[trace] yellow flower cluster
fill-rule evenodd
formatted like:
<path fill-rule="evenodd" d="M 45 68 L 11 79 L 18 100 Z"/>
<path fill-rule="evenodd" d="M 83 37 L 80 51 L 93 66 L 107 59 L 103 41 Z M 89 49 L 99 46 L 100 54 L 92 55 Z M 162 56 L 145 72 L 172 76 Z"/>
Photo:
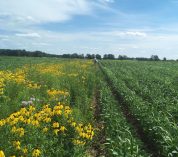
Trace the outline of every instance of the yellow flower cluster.
<path fill-rule="evenodd" d="M 39 64 L 37 64 L 35 70 L 36 68 L 38 72 L 42 74 L 51 74 L 55 76 L 60 76 L 66 74 L 62 72 L 63 66 L 63 64 L 58 64 L 60 63 L 56 64 L 49 64 L 47 65 L 43 63 Z"/>
<path fill-rule="evenodd" d="M 41 155 L 41 151 L 38 149 L 34 149 L 32 153 L 32 157 L 39 157 Z M 20 141 L 14 141 L 13 144 L 16 149 L 19 150 L 22 148 L 20 147 L 21 145 Z M 28 149 L 26 148 L 25 147 L 22 151 L 24 154 L 25 155 L 28 153 Z M 3 151 L 1 149 L 0 153 L 0 157 L 5 157 L 5 155 Z M 11 155 L 13 156 L 9 156 L 12 157 L 17 157 L 15 155 Z"/>
<path fill-rule="evenodd" d="M 12 137 L 8 142 L 9 146 L 14 152 L 14 154 L 20 154 L 23 156 L 28 156 L 37 157 L 43 155 L 43 150 L 44 146 L 37 145 L 34 141 L 28 140 L 32 133 L 37 137 L 41 135 L 48 137 L 57 138 L 60 136 L 66 140 L 76 145 L 84 145 L 88 142 L 92 140 L 94 135 L 94 130 L 91 124 L 86 125 L 79 123 L 75 121 L 72 113 L 72 109 L 66 104 L 59 103 L 54 106 L 49 104 L 41 106 L 41 105 L 37 106 L 27 105 L 23 108 L 18 111 L 13 113 L 6 118 L 0 120 L 0 130 L 2 126 L 8 133 L 8 136 Z M 79 68 L 77 67 L 81 67 L 80 71 L 74 69 L 74 70 L 69 73 L 64 73 L 65 69 L 64 64 L 59 63 L 47 65 L 43 63 L 34 65 L 35 71 L 31 70 L 28 65 L 23 66 L 21 69 L 17 69 L 13 71 L 0 71 L 0 96 L 4 94 L 5 88 L 8 82 L 22 85 L 25 87 L 32 89 L 38 89 L 42 87 L 39 84 L 29 80 L 30 72 L 39 72 L 39 74 L 51 74 L 55 76 L 59 76 L 76 77 L 83 73 L 87 67 L 89 67 L 92 62 L 88 61 L 82 63 L 78 61 L 71 61 L 68 66 Z M 48 98 L 55 100 L 59 101 L 64 100 L 58 98 L 66 98 L 70 94 L 67 92 L 62 90 L 52 89 L 47 90 Z M 0 151 L 0 157 L 5 157 L 4 151 Z M 71 132 L 75 135 L 68 136 Z M 83 81 L 86 78 L 82 77 Z M 15 157 L 15 155 L 11 156 Z"/>
<path fill-rule="evenodd" d="M 11 127 L 11 133 L 16 137 L 23 139 L 24 136 L 29 133 L 28 130 L 29 127 L 41 128 L 42 133 L 47 133 L 51 134 L 52 133 L 57 136 L 60 136 L 60 134 L 67 134 L 69 129 L 73 128 L 74 131 L 75 129 L 75 138 L 70 140 L 75 144 L 80 145 L 84 145 L 87 141 L 92 140 L 92 139 L 94 135 L 94 130 L 90 124 L 86 125 L 86 126 L 80 123 L 78 124 L 74 119 L 72 115 L 72 110 L 69 106 L 59 103 L 53 107 L 50 107 L 50 104 L 45 105 L 40 109 L 42 110 L 37 110 L 34 106 L 30 106 L 27 108 L 22 108 L 18 111 L 14 113 L 13 113 L 8 117 L 5 119 L 0 120 L 0 127 L 6 126 L 7 125 Z M 24 152 L 25 153 L 29 150 L 25 149 L 27 148 L 21 147 L 21 142 L 18 140 L 13 142 L 13 147 L 18 151 Z M 38 150 L 35 150 L 31 153 L 33 157 L 37 157 L 42 153 Z"/>
<path fill-rule="evenodd" d="M 16 126 L 13 126 L 13 128 L 11 130 L 12 133 L 15 133 L 21 137 L 24 136 L 25 133 L 24 128 L 20 127 L 21 128 L 16 128 Z"/>
<path fill-rule="evenodd" d="M 29 71 L 29 67 L 28 65 L 24 65 L 21 69 L 16 69 L 14 72 L 10 71 L 0 71 L 0 96 L 4 94 L 5 81 L 10 81 L 15 82 L 18 84 L 22 84 L 27 87 L 31 89 L 38 89 L 42 86 L 32 81 L 28 80 L 26 76 Z M 45 73 L 51 74 L 57 76 L 68 75 L 66 76 L 73 77 L 77 77 L 78 75 L 78 73 L 69 73 L 67 74 L 63 72 L 64 66 L 65 65 L 61 63 L 53 64 L 55 63 L 47 65 L 43 63 L 34 65 L 35 66 L 35 70 L 42 74 L 47 74 Z M 92 62 L 90 61 L 86 61 L 82 63 L 78 61 L 72 61 L 68 63 L 68 64 L 73 67 L 80 67 L 84 69 L 85 69 L 90 66 L 91 66 Z M 51 90 L 51 92 L 49 92 L 52 96 L 52 94 L 57 95 L 56 91 L 52 91 L 55 92 L 53 94 Z M 62 94 L 67 94 L 65 93 L 59 93 Z"/>
<path fill-rule="evenodd" d="M 21 145 L 20 141 L 15 141 L 14 140 L 13 145 L 16 149 L 16 150 L 20 150 L 21 149 Z"/>
<path fill-rule="evenodd" d="M 44 74 L 51 74 L 55 76 L 61 76 L 66 75 L 70 77 L 77 77 L 78 75 L 78 73 L 65 73 L 64 70 L 64 66 L 65 68 L 64 64 L 60 63 L 53 64 L 49 64 L 47 65 L 43 63 L 39 64 L 37 64 L 35 68 L 39 73 Z M 91 61 L 86 61 L 84 62 L 78 61 L 74 60 L 76 61 L 72 61 L 68 63 L 68 66 L 75 67 L 76 67 L 77 70 L 79 67 L 83 69 L 86 69 L 92 65 L 94 63 Z"/>
<path fill-rule="evenodd" d="M 22 70 L 18 69 L 14 72 L 8 71 L 9 70 L 5 71 L 0 71 L 0 76 L 4 82 L 6 80 L 10 81 L 14 81 L 20 84 L 21 83 L 25 83 L 25 72 Z"/>
<path fill-rule="evenodd" d="M 93 63 L 91 59 L 90 61 L 88 61 L 82 64 L 81 66 L 83 69 L 87 69 L 89 66 L 90 68 Z"/>
<path fill-rule="evenodd" d="M 41 86 L 37 84 L 32 81 L 29 81 L 26 77 L 26 73 L 24 69 L 23 71 L 23 67 L 22 69 L 16 69 L 16 71 L 15 72 L 7 71 L 0 71 L 0 95 L 3 95 L 4 93 L 5 82 L 9 81 L 10 82 L 14 82 L 18 84 L 24 84 L 22 85 L 29 87 L 27 88 L 35 89 L 39 89 Z"/>
<path fill-rule="evenodd" d="M 47 94 L 51 97 L 49 98 L 55 99 L 60 97 L 61 96 L 68 96 L 69 94 L 70 93 L 60 90 L 50 89 L 52 90 L 47 90 Z"/>
<path fill-rule="evenodd" d="M 0 96 L 4 94 L 4 89 L 5 83 L 4 85 L 4 80 L 1 76 L 0 81 Z M 1 75 L 1 70 L 0 72 L 0 77 Z"/>
<path fill-rule="evenodd" d="M 40 89 L 41 87 L 42 86 L 38 84 L 31 81 L 27 81 L 26 84 L 27 87 L 31 89 Z"/>
<path fill-rule="evenodd" d="M 78 133 L 80 136 L 81 137 L 85 139 L 85 138 L 91 140 L 92 140 L 93 136 L 94 136 L 94 132 L 92 127 L 91 124 L 88 124 L 88 126 L 83 126 L 83 124 L 80 124 L 75 128 Z"/>
<path fill-rule="evenodd" d="M 85 145 L 87 143 L 83 141 L 76 139 L 78 140 L 73 140 L 73 143 L 76 145 Z"/>

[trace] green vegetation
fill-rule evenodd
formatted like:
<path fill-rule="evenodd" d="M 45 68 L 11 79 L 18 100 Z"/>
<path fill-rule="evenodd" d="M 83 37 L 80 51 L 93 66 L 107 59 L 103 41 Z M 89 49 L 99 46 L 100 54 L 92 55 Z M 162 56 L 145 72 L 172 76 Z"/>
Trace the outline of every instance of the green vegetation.
<path fill-rule="evenodd" d="M 18 156 L 36 157 L 40 156 L 44 157 L 48 156 L 51 157 L 56 156 L 67 157 L 71 156 L 78 157 L 91 157 L 103 155 L 111 157 L 147 157 L 151 156 L 156 157 L 178 157 L 178 118 L 178 71 L 178 63 L 166 61 L 148 61 L 140 62 L 136 61 L 102 60 L 98 64 L 86 59 L 65 59 L 42 57 L 0 57 L 0 157 L 9 156 L 20 157 Z M 87 56 L 93 58 L 91 54 Z"/>
<path fill-rule="evenodd" d="M 105 126 L 105 135 L 106 139 L 105 143 L 104 143 L 107 156 L 112 156 L 133 157 L 144 157 L 142 156 L 148 157 L 149 155 L 144 151 L 143 150 L 143 145 L 140 140 L 136 137 L 134 131 L 130 125 L 127 122 L 122 113 L 121 109 L 118 105 L 111 92 L 111 91 L 104 81 L 101 84 L 100 98 L 101 106 L 102 111 L 101 112 L 102 121 L 103 119 Z"/>
<path fill-rule="evenodd" d="M 94 135 L 93 121 L 93 117 L 91 105 L 93 91 L 95 86 L 96 77 L 93 71 L 94 66 L 91 61 L 83 60 L 61 60 L 45 58 L 13 58 L 3 57 L 0 61 L 2 63 L 0 69 L 0 130 L 0 149 L 3 150 L 6 156 L 48 156 L 74 156 L 83 156 L 85 153 Z"/>
<path fill-rule="evenodd" d="M 103 68 L 116 90 L 120 94 L 124 101 L 129 107 L 131 111 L 140 123 L 142 127 L 149 142 L 155 143 L 156 151 L 163 156 L 178 156 L 178 149 L 177 145 L 178 141 L 178 130 L 177 121 L 178 103 L 177 82 L 176 84 L 177 77 L 177 73 L 176 69 L 178 65 L 177 63 L 167 62 L 153 62 L 113 61 L 106 61 L 102 62 Z"/>

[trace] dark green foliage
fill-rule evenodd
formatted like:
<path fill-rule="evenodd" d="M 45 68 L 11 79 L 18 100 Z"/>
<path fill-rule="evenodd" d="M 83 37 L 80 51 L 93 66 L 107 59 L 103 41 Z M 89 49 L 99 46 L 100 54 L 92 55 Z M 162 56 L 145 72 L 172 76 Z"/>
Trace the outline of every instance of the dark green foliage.
<path fill-rule="evenodd" d="M 103 59 L 115 59 L 115 56 L 112 54 L 105 54 L 103 57 Z"/>

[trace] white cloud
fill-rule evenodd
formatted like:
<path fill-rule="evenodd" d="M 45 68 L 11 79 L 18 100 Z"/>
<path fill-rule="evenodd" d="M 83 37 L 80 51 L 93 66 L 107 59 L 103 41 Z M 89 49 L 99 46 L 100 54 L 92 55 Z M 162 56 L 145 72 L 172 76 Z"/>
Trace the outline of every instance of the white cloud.
<path fill-rule="evenodd" d="M 96 16 L 95 12 L 96 12 L 101 9 L 104 10 L 111 11 L 111 10 L 107 4 L 108 2 L 103 3 L 99 0 L 5 0 L 0 2 L 0 29 L 11 32 L 15 31 L 18 32 L 28 32 L 32 29 L 37 25 L 40 24 L 57 22 L 55 23 L 62 23 L 66 21 L 70 20 L 75 16 L 79 15 Z"/>
<path fill-rule="evenodd" d="M 113 36 L 125 38 L 134 37 L 134 38 L 143 37 L 147 37 L 147 33 L 146 32 L 132 31 L 108 31 L 104 32 L 101 32 L 98 34 L 108 36 Z"/>
<path fill-rule="evenodd" d="M 6 35 L 0 35 L 0 38 L 8 38 L 10 36 Z"/>
<path fill-rule="evenodd" d="M 116 1 L 114 0 L 98 0 L 99 2 L 104 3 L 114 3 Z"/>
<path fill-rule="evenodd" d="M 5 38 L 1 38 L 0 40 L 3 41 L 9 41 L 9 39 Z"/>
<path fill-rule="evenodd" d="M 134 36 L 142 37 L 146 37 L 148 35 L 144 32 L 125 32 L 125 35 Z"/>
<path fill-rule="evenodd" d="M 2 13 L 7 13 L 14 18 L 23 21 L 23 20 L 37 22 L 47 22 L 60 21 L 64 21 L 69 19 L 74 15 L 83 15 L 88 14 L 92 11 L 91 3 L 89 3 L 89 0 L 12 0 L 6 0 L 0 2 L 0 9 Z"/>
<path fill-rule="evenodd" d="M 49 46 L 51 44 L 43 42 L 42 42 L 38 42 L 36 43 L 32 43 L 32 45 L 39 46 Z"/>
<path fill-rule="evenodd" d="M 133 45 L 132 47 L 133 49 L 137 49 L 140 48 L 136 45 Z"/>
<path fill-rule="evenodd" d="M 116 1 L 114 0 L 103 0 L 106 2 L 110 3 L 114 3 Z"/>
<path fill-rule="evenodd" d="M 37 33 L 18 33 L 14 35 L 17 35 L 15 36 L 21 37 L 25 37 L 36 38 L 40 38 L 40 35 Z"/>
<path fill-rule="evenodd" d="M 9 36 L 5 35 L 0 35 L 0 41 L 7 42 L 5 41 L 9 41 Z"/>

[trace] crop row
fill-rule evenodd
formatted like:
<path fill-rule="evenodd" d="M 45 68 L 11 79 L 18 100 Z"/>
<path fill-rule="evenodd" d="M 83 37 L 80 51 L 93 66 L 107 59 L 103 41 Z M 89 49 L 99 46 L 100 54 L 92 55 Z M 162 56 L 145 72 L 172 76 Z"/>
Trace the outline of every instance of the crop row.
<path fill-rule="evenodd" d="M 106 84 L 105 82 L 101 82 L 100 98 L 101 112 L 101 118 L 104 123 L 105 133 L 105 143 L 104 143 L 107 156 L 112 156 L 133 157 L 147 157 L 149 156 L 144 150 L 142 142 L 139 140 L 131 126 L 127 122 L 126 118 L 124 116 L 118 103 L 114 98 L 114 97 L 110 89 Z"/>
<path fill-rule="evenodd" d="M 171 82 L 171 76 L 167 75 L 167 82 L 160 76 L 164 75 L 164 71 L 161 71 L 161 65 L 155 65 L 150 63 L 126 62 L 112 62 L 108 61 L 103 63 L 103 68 L 115 88 L 129 107 L 134 115 L 140 123 L 146 135 L 146 137 L 150 143 L 155 143 L 157 153 L 163 156 L 176 156 L 178 153 L 178 149 L 177 145 L 178 141 L 178 127 L 176 122 L 172 115 L 172 111 L 177 112 L 177 95 L 174 90 L 170 82 L 168 87 L 169 76 Z M 167 73 L 169 73 L 169 64 L 167 68 Z"/>

